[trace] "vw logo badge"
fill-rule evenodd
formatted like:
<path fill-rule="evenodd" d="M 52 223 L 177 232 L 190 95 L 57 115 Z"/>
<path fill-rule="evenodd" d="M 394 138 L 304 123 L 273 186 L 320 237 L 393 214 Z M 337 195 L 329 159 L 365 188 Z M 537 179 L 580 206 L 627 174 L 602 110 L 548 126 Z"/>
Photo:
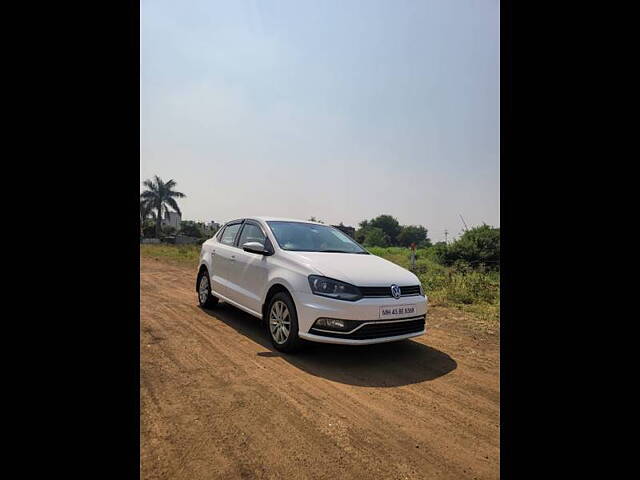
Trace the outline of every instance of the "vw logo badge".
<path fill-rule="evenodd" d="M 401 291 L 399 286 L 395 284 L 392 284 L 391 287 L 391 292 L 394 298 L 399 299 L 401 295 Z"/>

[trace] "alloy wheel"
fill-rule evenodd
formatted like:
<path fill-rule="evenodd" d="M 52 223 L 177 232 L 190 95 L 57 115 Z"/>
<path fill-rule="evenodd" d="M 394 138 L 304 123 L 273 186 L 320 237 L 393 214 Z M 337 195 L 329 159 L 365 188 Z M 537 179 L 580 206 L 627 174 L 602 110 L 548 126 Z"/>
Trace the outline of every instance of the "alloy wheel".
<path fill-rule="evenodd" d="M 283 301 L 277 300 L 272 306 L 269 318 L 269 322 L 271 334 L 276 343 L 281 344 L 285 343 L 289 336 L 291 325 L 291 321 L 288 308 Z"/>
<path fill-rule="evenodd" d="M 205 273 L 201 277 L 199 288 L 199 299 L 201 304 L 206 304 L 209 293 L 209 281 Z"/>

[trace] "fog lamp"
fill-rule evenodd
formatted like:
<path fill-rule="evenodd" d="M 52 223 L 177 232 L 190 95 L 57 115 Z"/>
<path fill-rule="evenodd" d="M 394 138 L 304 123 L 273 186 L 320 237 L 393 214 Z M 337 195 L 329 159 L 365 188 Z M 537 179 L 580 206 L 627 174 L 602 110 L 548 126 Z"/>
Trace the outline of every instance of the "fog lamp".
<path fill-rule="evenodd" d="M 344 330 L 348 328 L 345 321 L 339 319 L 323 318 L 319 318 L 316 322 L 315 326 L 319 328 L 323 328 L 337 330 Z"/>

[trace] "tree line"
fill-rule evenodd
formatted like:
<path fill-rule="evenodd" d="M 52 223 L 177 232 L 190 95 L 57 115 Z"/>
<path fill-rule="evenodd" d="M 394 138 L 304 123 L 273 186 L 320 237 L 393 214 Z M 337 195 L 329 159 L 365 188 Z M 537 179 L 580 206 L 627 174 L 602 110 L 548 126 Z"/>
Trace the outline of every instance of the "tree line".
<path fill-rule="evenodd" d="M 468 229 L 457 239 L 451 243 L 439 242 L 432 247 L 434 259 L 440 263 L 448 266 L 457 265 L 468 267 L 473 269 L 500 270 L 500 229 L 484 224 L 483 225 Z"/>
<path fill-rule="evenodd" d="M 428 229 L 421 225 L 401 225 L 396 218 L 388 214 L 383 214 L 374 218 L 360 222 L 354 236 L 356 241 L 366 247 L 408 247 L 414 244 L 421 249 L 429 249 L 430 256 L 440 263 L 447 265 L 464 264 L 474 268 L 478 267 L 492 269 L 499 269 L 500 255 L 500 229 L 485 224 L 467 230 L 456 240 L 448 244 L 444 242 L 432 243 L 428 236 Z M 186 198 L 185 194 L 175 190 L 176 183 L 173 179 L 165 182 L 157 174 L 153 179 L 142 182 L 146 188 L 140 195 L 140 221 L 141 235 L 146 237 L 168 235 L 176 232 L 173 227 L 162 228 L 163 213 L 171 211 L 181 214 L 176 198 Z M 198 238 L 205 238 L 204 224 L 188 221 L 181 221 L 180 232 L 186 235 Z M 310 221 L 323 222 L 311 216 Z"/>
<path fill-rule="evenodd" d="M 355 240 L 360 243 L 366 246 L 378 246 L 382 247 L 397 246 L 408 247 L 415 243 L 420 248 L 431 247 L 431 241 L 427 235 L 428 232 L 426 228 L 420 225 L 400 225 L 397 219 L 388 214 L 384 214 L 370 220 L 364 220 L 359 223 L 359 228 L 355 234 Z"/>
<path fill-rule="evenodd" d="M 355 234 L 355 240 L 367 247 L 408 247 L 414 244 L 420 249 L 428 249 L 430 257 L 439 263 L 449 266 L 454 265 L 463 265 L 470 268 L 481 268 L 491 270 L 498 270 L 500 262 L 500 229 L 485 224 L 466 230 L 459 238 L 448 244 L 444 242 L 432 243 L 428 236 L 428 230 L 422 225 L 401 225 L 396 218 L 388 214 L 384 214 L 369 220 L 365 220 L 359 223 L 359 228 Z"/>

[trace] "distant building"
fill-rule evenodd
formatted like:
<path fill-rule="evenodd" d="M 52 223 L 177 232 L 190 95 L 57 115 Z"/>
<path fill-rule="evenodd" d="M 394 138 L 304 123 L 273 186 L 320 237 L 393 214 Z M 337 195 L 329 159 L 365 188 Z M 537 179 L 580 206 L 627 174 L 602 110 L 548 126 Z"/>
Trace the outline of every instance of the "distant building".
<path fill-rule="evenodd" d="M 213 236 L 219 229 L 220 228 L 220 224 L 214 221 L 210 221 L 209 223 L 201 222 L 197 222 L 200 227 L 202 231 L 205 236 Z"/>
<path fill-rule="evenodd" d="M 165 211 L 165 217 L 162 221 L 162 227 L 170 226 L 178 230 L 180 229 L 181 215 L 176 212 L 171 212 Z"/>
<path fill-rule="evenodd" d="M 205 223 L 201 224 L 203 225 L 203 233 L 208 236 L 212 236 L 219 230 L 220 226 L 220 224 L 214 221 L 210 221 L 210 222 L 206 224 Z"/>
<path fill-rule="evenodd" d="M 338 229 L 342 231 L 344 233 L 348 235 L 352 238 L 356 237 L 355 236 L 355 228 L 350 226 L 346 226 L 341 224 L 339 225 L 332 225 L 333 227 Z"/>

